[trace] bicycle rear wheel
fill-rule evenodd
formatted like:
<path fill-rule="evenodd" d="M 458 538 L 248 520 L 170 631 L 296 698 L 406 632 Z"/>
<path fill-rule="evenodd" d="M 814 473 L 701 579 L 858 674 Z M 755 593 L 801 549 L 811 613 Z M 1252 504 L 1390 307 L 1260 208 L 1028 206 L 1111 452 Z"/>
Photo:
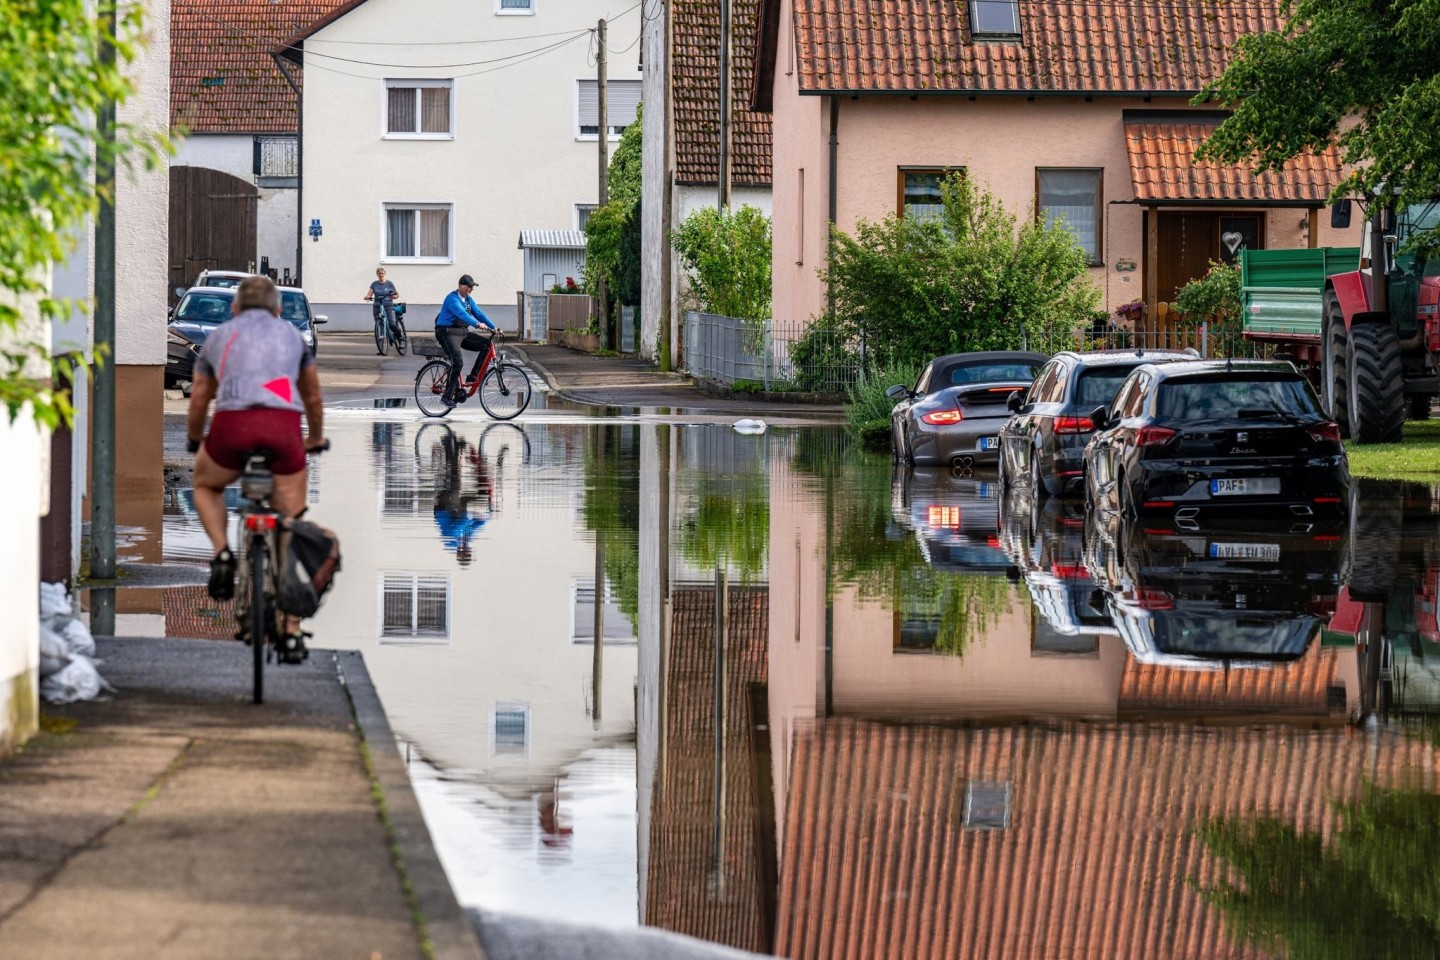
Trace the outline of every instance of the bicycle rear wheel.
<path fill-rule="evenodd" d="M 444 417 L 454 406 L 446 396 L 451 372 L 448 362 L 436 359 L 425 364 L 416 375 L 414 395 L 417 406 L 426 417 Z"/>
<path fill-rule="evenodd" d="M 383 314 L 375 318 L 374 327 L 374 338 L 376 345 L 378 355 L 383 356 L 387 354 L 388 348 L 388 340 L 386 328 L 386 323 Z"/>
<path fill-rule="evenodd" d="M 511 420 L 525 410 L 531 400 L 531 385 L 528 377 L 522 368 L 507 362 L 502 362 L 494 365 L 486 375 L 479 389 L 479 395 L 482 406 L 488 415 L 497 420 Z"/>
<path fill-rule="evenodd" d="M 263 704 L 264 659 L 267 636 L 265 587 L 266 567 L 266 546 L 263 538 L 257 536 L 250 539 L 247 550 L 250 579 L 250 611 L 250 636 L 253 658 L 253 703 Z"/>

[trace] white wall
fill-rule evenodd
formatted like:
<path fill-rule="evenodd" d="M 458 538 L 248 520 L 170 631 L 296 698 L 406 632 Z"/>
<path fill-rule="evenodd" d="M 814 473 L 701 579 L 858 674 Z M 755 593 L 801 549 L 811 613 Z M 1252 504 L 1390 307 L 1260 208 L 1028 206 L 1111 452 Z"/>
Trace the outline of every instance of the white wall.
<path fill-rule="evenodd" d="M 391 263 L 385 265 L 404 300 L 416 307 L 411 326 L 418 329 L 434 315 L 424 315 L 467 271 L 478 279 L 477 303 L 513 309 L 522 281 L 522 253 L 516 246 L 522 228 L 573 229 L 575 203 L 593 203 L 598 195 L 597 142 L 577 140 L 577 79 L 594 77 L 588 36 L 529 60 L 521 56 L 566 38 L 535 35 L 590 30 L 601 17 L 608 18 L 611 51 L 609 78 L 638 81 L 640 8 L 622 0 L 537 0 L 535 16 L 499 16 L 492 0 L 436 0 L 423 4 L 392 0 L 370 0 L 305 41 L 303 221 L 322 220 L 323 237 L 305 245 L 303 276 L 308 293 L 334 321 L 360 311 L 368 324 L 368 306 L 356 306 L 382 257 L 383 202 L 453 202 L 452 262 L 437 264 Z M 383 139 L 384 78 L 450 78 L 454 80 L 455 138 L 442 140 Z M 322 54 L 401 65 L 383 67 L 326 60 Z M 436 46 L 437 36 L 452 43 Z"/>
<path fill-rule="evenodd" d="M 196 134 L 183 138 L 177 142 L 172 164 L 176 166 L 193 166 L 217 170 L 254 183 L 253 137 L 249 135 Z"/>
<path fill-rule="evenodd" d="M 42 496 L 49 497 L 43 474 L 48 470 L 48 440 L 24 412 L 13 424 L 6 413 L 0 410 L 0 461 L 11 466 L 0 472 L 0 541 L 6 548 L 0 551 L 0 610 L 4 611 L 6 625 L 0 633 L 0 755 L 34 734 L 38 721 L 38 646 L 39 518 L 43 505 Z"/>

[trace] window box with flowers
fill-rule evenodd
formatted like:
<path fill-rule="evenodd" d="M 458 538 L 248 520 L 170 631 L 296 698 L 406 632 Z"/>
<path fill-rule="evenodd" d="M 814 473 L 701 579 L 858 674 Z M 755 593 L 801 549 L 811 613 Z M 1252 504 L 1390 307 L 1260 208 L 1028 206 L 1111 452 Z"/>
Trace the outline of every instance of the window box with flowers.
<path fill-rule="evenodd" d="M 1119 325 L 1133 329 L 1143 320 L 1146 312 L 1146 303 L 1142 300 L 1136 300 L 1117 307 L 1115 311 Z"/>

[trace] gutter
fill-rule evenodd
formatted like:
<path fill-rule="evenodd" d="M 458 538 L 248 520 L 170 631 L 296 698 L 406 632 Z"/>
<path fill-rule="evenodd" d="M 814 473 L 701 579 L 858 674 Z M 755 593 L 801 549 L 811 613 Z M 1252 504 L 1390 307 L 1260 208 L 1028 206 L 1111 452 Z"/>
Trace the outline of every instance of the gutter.
<path fill-rule="evenodd" d="M 799 96 L 847 96 L 853 99 L 861 96 L 896 97 L 946 97 L 967 96 L 971 98 L 983 97 L 1083 97 L 1087 98 L 1108 97 L 1138 98 L 1146 100 L 1156 97 L 1183 97 L 1191 99 L 1203 92 L 1198 90 L 1083 90 L 1019 89 L 1014 90 L 972 89 L 882 89 L 848 88 L 844 89 L 827 89 L 799 90 Z"/>
<path fill-rule="evenodd" d="M 833 234 L 837 219 L 839 98 L 833 95 L 830 99 L 829 117 L 830 121 L 827 217 L 828 215 L 827 240 L 827 278 L 829 274 L 829 267 L 833 252 Z M 833 320 L 834 314 L 834 297 L 833 284 L 827 279 L 826 290 L 827 315 Z"/>

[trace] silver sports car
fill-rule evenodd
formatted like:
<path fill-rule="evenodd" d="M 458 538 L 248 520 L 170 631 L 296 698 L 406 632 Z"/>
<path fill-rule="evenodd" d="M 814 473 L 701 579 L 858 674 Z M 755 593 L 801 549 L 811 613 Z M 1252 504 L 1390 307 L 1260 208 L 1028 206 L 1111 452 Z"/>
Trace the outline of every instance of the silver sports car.
<path fill-rule="evenodd" d="M 892 412 L 892 449 L 896 459 L 918 465 L 944 465 L 966 467 L 998 461 L 1000 428 L 1011 414 L 1005 402 L 1013 391 L 1027 389 L 1048 358 L 1042 354 L 1016 351 L 991 351 L 940 356 L 926 366 L 913 388 L 900 384 L 887 389 L 887 396 L 898 401 Z"/>

